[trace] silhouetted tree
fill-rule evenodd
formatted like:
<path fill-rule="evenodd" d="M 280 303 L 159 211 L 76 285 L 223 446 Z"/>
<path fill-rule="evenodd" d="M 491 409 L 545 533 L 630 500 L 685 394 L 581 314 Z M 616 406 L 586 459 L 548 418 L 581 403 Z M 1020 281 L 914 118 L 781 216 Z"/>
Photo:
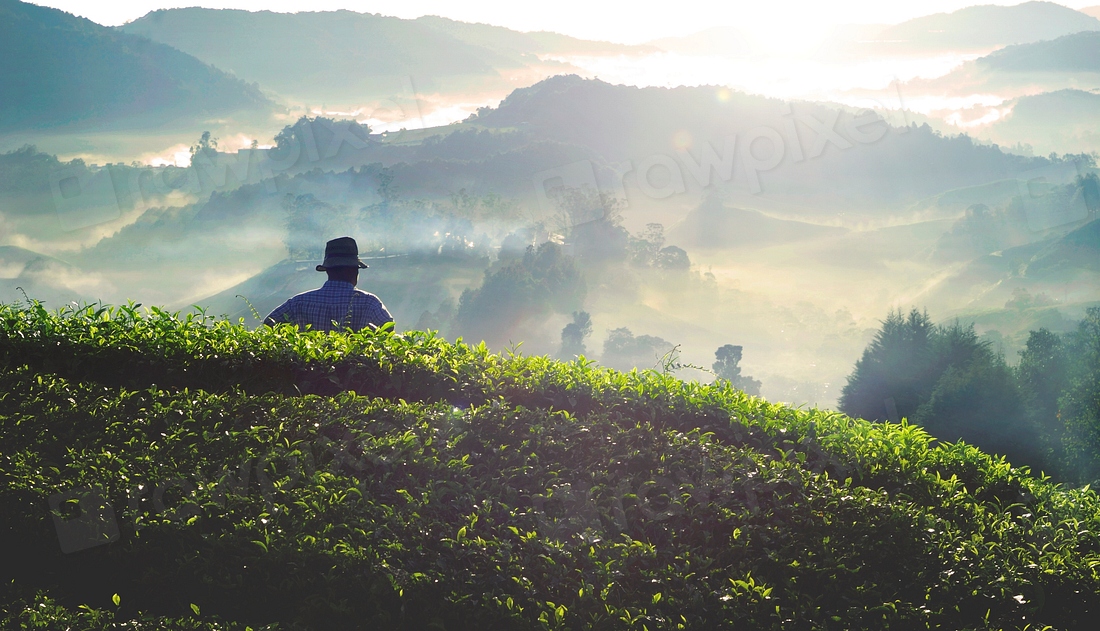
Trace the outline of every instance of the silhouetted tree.
<path fill-rule="evenodd" d="M 193 163 L 196 157 L 202 155 L 208 157 L 212 157 L 217 153 L 218 139 L 213 137 L 209 131 L 204 131 L 196 144 L 190 147 L 189 152 L 192 158 Z"/>
<path fill-rule="evenodd" d="M 1040 430 L 1026 412 L 1014 374 L 1001 357 L 976 335 L 972 325 L 933 326 L 928 316 L 914 309 L 904 318 L 900 312 L 891 313 L 863 355 L 842 391 L 839 408 L 847 414 L 873 420 L 892 420 L 893 406 L 899 416 L 921 425 L 938 439 L 946 441 L 963 440 L 993 453 L 1005 455 L 1016 465 L 1042 465 L 1044 456 Z"/>
<path fill-rule="evenodd" d="M 587 354 L 585 339 L 591 335 L 593 329 L 590 316 L 586 311 L 575 311 L 573 315 L 573 321 L 569 323 L 562 329 L 561 336 L 562 345 L 560 355 L 564 360 Z"/>
<path fill-rule="evenodd" d="M 607 194 L 587 188 L 562 187 L 551 191 L 551 196 L 559 211 L 559 223 L 564 224 L 579 258 L 597 262 L 625 257 L 629 240 L 629 232 L 621 226 L 623 201 Z"/>
<path fill-rule="evenodd" d="M 629 370 L 636 367 L 646 369 L 655 367 L 662 357 L 674 349 L 675 345 L 659 337 L 647 335 L 635 336 L 628 328 L 622 327 L 608 331 L 608 337 L 604 343 L 601 361 L 604 365 L 621 370 Z"/>
<path fill-rule="evenodd" d="M 658 267 L 669 270 L 675 270 L 686 271 L 690 269 L 691 263 L 686 251 L 676 246 L 668 246 L 660 250 L 656 255 L 654 264 Z"/>
<path fill-rule="evenodd" d="M 1071 470 L 1079 481 L 1092 483 L 1100 480 L 1100 307 L 1090 307 L 1076 331 L 1066 337 L 1066 357 L 1070 359 L 1067 366 L 1066 388 L 1059 400 L 1060 414 L 1066 425 L 1066 444 Z"/>
<path fill-rule="evenodd" d="M 887 401 L 892 400 L 899 417 L 911 417 L 922 401 L 926 399 L 938 376 L 932 366 L 931 342 L 934 326 L 927 314 L 914 309 L 906 316 L 899 312 L 891 312 L 855 367 L 842 391 L 839 403 L 839 409 L 850 416 L 872 420 L 887 420 L 892 412 Z"/>
<path fill-rule="evenodd" d="M 964 440 L 989 452 L 1007 456 L 1014 465 L 1042 466 L 1043 456 L 1040 433 L 1024 411 L 1020 394 L 1012 371 L 1001 356 L 991 350 L 988 343 L 979 340 L 972 326 L 956 325 L 937 328 L 933 337 L 933 371 L 938 374 L 934 386 L 911 418 L 938 439 L 949 442 Z"/>
<path fill-rule="evenodd" d="M 760 392 L 761 382 L 741 373 L 741 368 L 739 364 L 742 358 L 743 346 L 727 344 L 718 348 L 715 353 L 716 360 L 712 366 L 717 378 L 729 382 L 735 387 L 751 395 L 758 396 Z"/>

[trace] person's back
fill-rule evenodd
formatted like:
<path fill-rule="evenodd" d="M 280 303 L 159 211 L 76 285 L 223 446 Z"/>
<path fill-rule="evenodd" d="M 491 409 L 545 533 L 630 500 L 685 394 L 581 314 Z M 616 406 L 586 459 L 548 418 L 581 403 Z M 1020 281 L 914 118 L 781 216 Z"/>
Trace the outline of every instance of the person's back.
<path fill-rule="evenodd" d="M 367 267 L 358 257 L 357 243 L 350 237 L 342 237 L 327 242 L 324 263 L 317 266 L 316 270 L 327 272 L 328 280 L 321 288 L 299 294 L 289 299 L 270 313 L 265 320 L 265 324 L 272 326 L 282 323 L 294 323 L 300 328 L 310 327 L 315 330 L 325 331 L 376 328 L 394 320 L 378 297 L 356 288 L 359 270 Z"/>

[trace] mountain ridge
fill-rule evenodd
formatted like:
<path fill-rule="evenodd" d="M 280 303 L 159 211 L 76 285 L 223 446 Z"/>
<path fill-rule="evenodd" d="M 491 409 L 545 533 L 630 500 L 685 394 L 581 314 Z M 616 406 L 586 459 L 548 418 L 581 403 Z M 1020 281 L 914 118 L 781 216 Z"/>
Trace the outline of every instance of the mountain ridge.
<path fill-rule="evenodd" d="M 258 89 L 169 46 L 111 29 L 62 11 L 13 0 L 0 0 L 0 57 L 6 61 L 0 71 L 0 83 L 4 84 L 8 96 L 0 106 L 0 128 L 15 129 L 54 126 L 85 121 L 132 120 L 138 123 L 159 123 L 176 118 L 205 116 L 243 110 L 266 110 L 271 105 Z"/>

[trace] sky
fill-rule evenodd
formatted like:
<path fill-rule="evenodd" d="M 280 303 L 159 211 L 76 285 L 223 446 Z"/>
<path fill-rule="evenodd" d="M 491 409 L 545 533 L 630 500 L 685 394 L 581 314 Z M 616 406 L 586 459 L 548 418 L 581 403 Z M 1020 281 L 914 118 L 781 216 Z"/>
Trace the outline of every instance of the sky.
<path fill-rule="evenodd" d="M 514 0 L 378 0 L 367 2 L 348 0 L 171 0 L 90 2 L 86 0 L 41 0 L 34 3 L 61 9 L 106 25 L 118 25 L 137 18 L 155 9 L 194 6 L 287 12 L 345 9 L 408 18 L 430 15 L 438 15 L 462 21 L 487 23 L 523 31 L 548 30 L 583 38 L 630 43 L 639 43 L 663 37 L 686 35 L 716 26 L 733 26 L 752 33 L 759 39 L 792 44 L 813 39 L 832 24 L 890 24 L 938 12 L 949 12 L 974 4 L 1019 5 L 1018 0 L 999 1 L 929 0 L 902 2 L 891 0 L 770 0 L 635 0 L 631 1 L 553 0 L 549 2 L 518 2 Z M 1065 0 L 1059 4 L 1076 8 L 1100 4 L 1100 0 Z"/>

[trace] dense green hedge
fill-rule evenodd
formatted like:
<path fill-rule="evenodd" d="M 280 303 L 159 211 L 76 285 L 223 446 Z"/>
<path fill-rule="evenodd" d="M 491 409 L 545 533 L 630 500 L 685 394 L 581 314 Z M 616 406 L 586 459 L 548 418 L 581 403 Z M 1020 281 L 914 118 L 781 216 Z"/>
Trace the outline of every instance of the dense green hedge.
<path fill-rule="evenodd" d="M 776 406 L 726 387 L 699 386 L 656 373 L 623 374 L 576 362 L 499 355 L 425 335 L 300 333 L 288 327 L 255 331 L 199 315 L 178 319 L 162 312 L 76 310 L 57 315 L 36 307 L 0 308 L 0 529 L 4 534 L 2 625 L 44 628 L 297 629 L 642 629 L 1085 629 L 1100 613 L 1100 505 L 1094 492 L 1063 489 L 965 445 L 930 446 L 929 436 L 914 426 L 867 423 L 833 413 Z M 73 488 L 94 488 L 115 509 L 118 541 L 62 554 L 50 507 L 50 497 Z"/>

